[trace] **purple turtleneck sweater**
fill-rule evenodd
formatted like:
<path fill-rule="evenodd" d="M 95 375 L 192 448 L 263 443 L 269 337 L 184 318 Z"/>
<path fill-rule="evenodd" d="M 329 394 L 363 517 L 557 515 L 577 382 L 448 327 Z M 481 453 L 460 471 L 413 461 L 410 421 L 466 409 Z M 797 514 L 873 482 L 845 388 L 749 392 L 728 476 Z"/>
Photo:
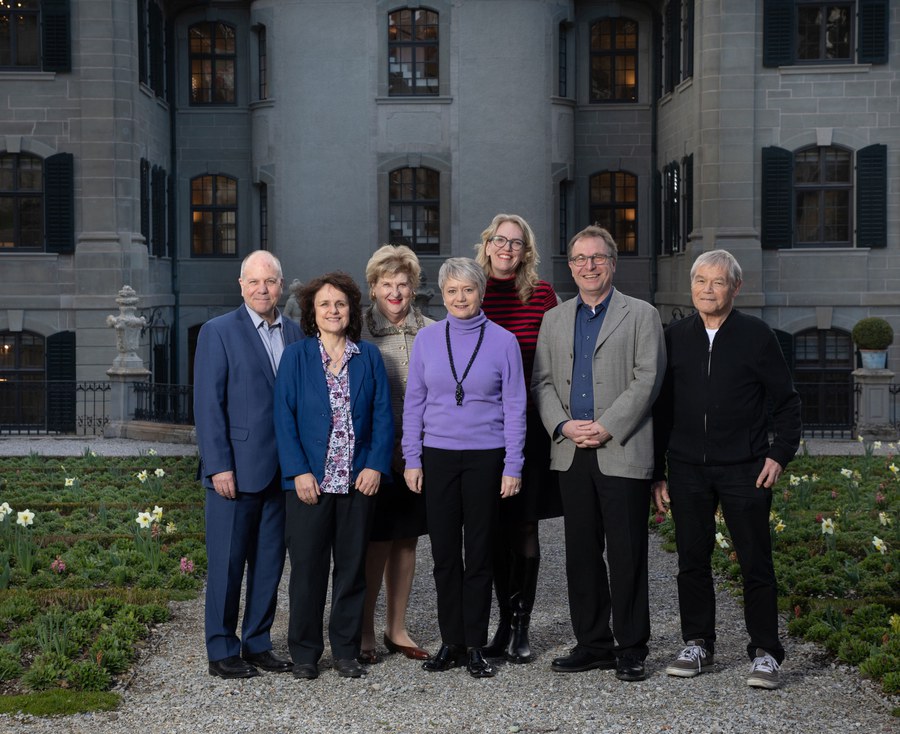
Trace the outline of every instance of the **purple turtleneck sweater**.
<path fill-rule="evenodd" d="M 404 404 L 402 449 L 407 469 L 421 468 L 422 446 L 450 450 L 464 450 L 505 448 L 504 476 L 521 477 L 525 431 L 526 392 L 520 348 L 514 335 L 486 318 L 483 311 L 471 319 L 461 320 L 451 315 L 419 331 L 412 349 Z M 450 339 L 456 375 L 461 379 L 477 343 L 481 325 L 485 324 L 484 340 L 462 385 L 465 394 L 462 406 L 456 404 L 456 384 L 451 371 L 446 340 L 447 323 L 450 327 Z"/>

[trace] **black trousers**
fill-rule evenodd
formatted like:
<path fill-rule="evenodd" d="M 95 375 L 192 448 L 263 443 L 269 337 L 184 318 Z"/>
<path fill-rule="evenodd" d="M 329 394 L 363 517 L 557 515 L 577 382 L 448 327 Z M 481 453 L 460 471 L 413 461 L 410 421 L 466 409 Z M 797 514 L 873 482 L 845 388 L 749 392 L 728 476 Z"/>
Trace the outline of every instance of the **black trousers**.
<path fill-rule="evenodd" d="M 505 449 L 453 451 L 424 447 L 423 452 L 424 489 L 427 523 L 433 555 L 439 626 L 443 643 L 481 648 L 486 644 L 491 602 L 492 578 L 492 531 L 497 515 Z"/>
<path fill-rule="evenodd" d="M 577 449 L 571 467 L 559 476 L 564 514 L 566 549 L 566 566 L 571 619 L 578 647 L 597 655 L 638 658 L 642 660 L 647 656 L 650 631 L 648 591 L 648 520 L 650 497 L 650 481 L 603 475 L 598 466 L 596 449 Z M 604 558 L 605 549 L 609 573 Z"/>
<path fill-rule="evenodd" d="M 745 624 L 750 638 L 747 648 L 750 659 L 755 657 L 757 648 L 763 649 L 781 663 L 785 653 L 778 636 L 777 586 L 772 559 L 769 517 L 772 501 L 772 490 L 754 486 L 765 460 L 761 460 L 744 464 L 716 467 L 687 464 L 672 460 L 668 464 L 668 480 L 679 561 L 678 584 L 681 624 L 683 640 L 704 639 L 712 651 L 716 641 L 715 592 L 710 559 L 715 549 L 715 511 L 720 506 L 742 571 Z"/>
<path fill-rule="evenodd" d="M 322 493 L 315 505 L 305 505 L 292 490 L 286 493 L 286 522 L 285 539 L 291 563 L 289 586 L 290 609 L 288 631 L 289 650 L 294 664 L 317 663 L 323 652 L 323 617 L 329 577 L 333 556 L 332 596 L 328 635 L 334 659 L 354 659 L 359 655 L 365 590 L 365 555 L 369 536 L 374 500 L 351 488 L 347 495 Z"/>

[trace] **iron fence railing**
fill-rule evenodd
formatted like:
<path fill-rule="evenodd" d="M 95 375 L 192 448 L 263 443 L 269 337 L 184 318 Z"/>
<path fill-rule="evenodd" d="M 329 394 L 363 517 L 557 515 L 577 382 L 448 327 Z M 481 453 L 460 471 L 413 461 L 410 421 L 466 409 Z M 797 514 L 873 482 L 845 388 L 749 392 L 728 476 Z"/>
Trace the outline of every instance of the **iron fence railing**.
<path fill-rule="evenodd" d="M 136 400 L 136 406 L 133 419 L 138 420 L 185 425 L 192 425 L 194 421 L 193 408 L 193 387 L 189 385 L 184 385 L 153 383 L 135 383 L 134 388 Z"/>
<path fill-rule="evenodd" d="M 851 375 L 835 375 L 832 379 L 824 381 L 804 381 L 801 375 L 795 375 L 795 386 L 800 394 L 802 406 L 803 435 L 808 438 L 851 438 L 858 411 L 858 402 L 861 389 L 855 384 Z"/>
<path fill-rule="evenodd" d="M 109 421 L 108 404 L 112 384 L 102 381 L 54 381 L 0 378 L 0 432 L 15 434 L 71 434 L 83 436 L 101 435 Z"/>

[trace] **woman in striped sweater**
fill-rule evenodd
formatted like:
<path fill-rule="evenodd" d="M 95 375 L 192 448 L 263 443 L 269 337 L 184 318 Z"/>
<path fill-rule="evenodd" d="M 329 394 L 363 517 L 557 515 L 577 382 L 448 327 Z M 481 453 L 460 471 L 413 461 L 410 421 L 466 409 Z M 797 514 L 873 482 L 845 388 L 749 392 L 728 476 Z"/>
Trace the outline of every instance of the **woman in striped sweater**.
<path fill-rule="evenodd" d="M 476 246 L 476 260 L 483 267 L 488 279 L 482 307 L 488 318 L 514 334 L 521 350 L 526 387 L 529 391 L 527 410 L 527 429 L 524 453 L 525 457 L 520 494 L 501 505 L 500 521 L 494 555 L 494 583 L 500 617 L 499 626 L 484 654 L 493 657 L 504 657 L 512 663 L 526 663 L 532 660 L 528 634 L 531 613 L 535 597 L 540 557 L 538 520 L 562 515 L 557 478 L 549 469 L 550 441 L 530 396 L 530 384 L 537 338 L 544 313 L 558 304 L 552 285 L 538 278 L 537 269 L 539 258 L 532 229 L 521 216 L 509 214 L 497 214 L 482 235 L 482 242 Z"/>

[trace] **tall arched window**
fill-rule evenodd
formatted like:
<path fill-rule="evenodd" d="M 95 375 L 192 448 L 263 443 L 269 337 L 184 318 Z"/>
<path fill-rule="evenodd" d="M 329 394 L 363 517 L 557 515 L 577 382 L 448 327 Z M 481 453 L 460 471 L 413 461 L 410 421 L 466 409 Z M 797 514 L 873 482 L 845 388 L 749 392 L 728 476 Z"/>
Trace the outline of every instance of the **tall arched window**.
<path fill-rule="evenodd" d="M 854 367 L 854 354 L 851 336 L 848 332 L 837 329 L 827 330 L 812 328 L 797 333 L 794 337 L 793 355 L 795 385 L 801 396 L 803 426 L 812 429 L 849 429 L 853 422 L 853 387 L 851 373 Z"/>
<path fill-rule="evenodd" d="M 202 22 L 192 26 L 188 29 L 190 65 L 190 102 L 197 105 L 208 104 L 232 104 L 236 101 L 235 88 L 236 44 L 235 27 L 221 22 Z"/>
<path fill-rule="evenodd" d="M 628 18 L 606 18 L 593 23 L 590 28 L 590 102 L 636 102 L 638 97 L 637 70 L 638 36 L 638 22 Z"/>
<path fill-rule="evenodd" d="M 439 91 L 439 14 L 433 10 L 405 8 L 388 13 L 388 87 L 390 96 L 423 95 L 437 95 Z"/>
<path fill-rule="evenodd" d="M 610 232 L 617 244 L 620 255 L 637 255 L 637 176 L 626 171 L 604 171 L 590 176 L 590 221 L 600 224 Z"/>
<path fill-rule="evenodd" d="M 237 178 L 221 175 L 206 175 L 196 177 L 191 180 L 191 250 L 192 256 L 233 256 L 237 254 Z"/>
<path fill-rule="evenodd" d="M 389 175 L 389 222 L 391 242 L 395 244 L 406 244 L 418 253 L 437 254 L 440 250 L 440 175 L 438 171 L 423 167 L 407 167 L 393 170 Z"/>

